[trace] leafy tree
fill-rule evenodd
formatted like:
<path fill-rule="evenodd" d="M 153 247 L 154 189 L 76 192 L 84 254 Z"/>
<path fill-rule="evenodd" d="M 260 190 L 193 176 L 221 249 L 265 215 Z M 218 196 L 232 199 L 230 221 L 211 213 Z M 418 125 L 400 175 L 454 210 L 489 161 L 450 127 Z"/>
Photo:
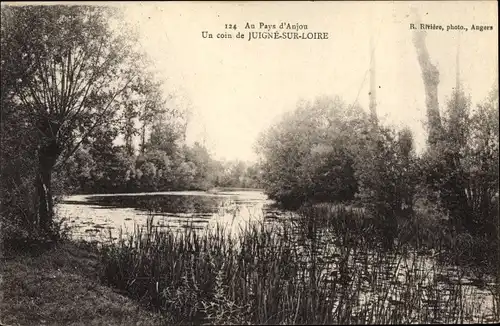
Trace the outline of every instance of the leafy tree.
<path fill-rule="evenodd" d="M 1 9 L 0 60 L 0 109 L 0 146 L 2 154 L 0 156 L 0 201 L 1 205 L 0 212 L 0 227 L 5 231 L 10 227 L 20 230 L 27 230 L 31 233 L 36 231 L 35 219 L 36 213 L 36 196 L 32 186 L 36 173 L 36 157 L 35 134 L 30 125 L 30 120 L 25 107 L 14 98 L 15 89 L 24 76 L 30 76 L 31 71 L 18 68 L 21 63 L 18 58 L 9 54 L 19 52 L 23 45 L 15 40 L 10 30 L 10 22 L 14 19 L 13 14 L 2 5 Z M 12 234 L 13 238 L 18 235 Z"/>
<path fill-rule="evenodd" d="M 352 156 L 345 148 L 329 146 L 317 146 L 311 148 L 311 157 L 304 173 L 307 177 L 306 179 L 308 183 L 306 187 L 308 197 L 318 201 L 325 201 L 348 200 L 352 199 L 357 190 L 357 182 L 354 176 L 354 162 Z"/>
<path fill-rule="evenodd" d="M 155 185 L 158 190 L 165 190 L 174 187 L 173 183 L 174 179 L 173 172 L 172 173 L 173 164 L 167 153 L 159 150 L 152 150 L 147 152 L 144 156 L 145 160 L 152 163 L 155 167 L 157 169 Z"/>
<path fill-rule="evenodd" d="M 149 151 L 160 151 L 164 152 L 167 156 L 172 157 L 176 156 L 180 151 L 179 145 L 180 135 L 177 130 L 174 129 L 174 127 L 165 122 L 161 121 L 154 124 L 152 128 L 149 140 L 146 143 L 144 147 L 144 153 L 147 153 Z"/>
<path fill-rule="evenodd" d="M 102 7 L 78 6 L 27 6 L 23 7 L 2 7 L 2 42 L 10 44 L 1 57 L 9 57 L 9 75 L 18 77 L 7 82 L 2 75 L 2 83 L 9 84 L 9 96 L 26 111 L 28 124 L 35 131 L 34 140 L 37 158 L 37 175 L 36 180 L 37 198 L 37 221 L 42 230 L 49 231 L 53 218 L 52 173 L 56 164 L 64 164 L 87 137 L 92 134 L 97 127 L 113 122 L 119 99 L 134 90 L 142 81 L 139 68 L 140 58 L 137 53 L 133 37 L 126 33 L 127 28 L 112 28 L 110 22 L 121 23 L 117 9 Z"/>
<path fill-rule="evenodd" d="M 134 151 L 133 141 L 134 137 L 139 133 L 135 125 L 135 121 L 138 116 L 137 108 L 134 102 L 129 99 L 128 98 L 122 106 L 123 122 L 122 127 L 125 145 L 128 155 L 132 156 L 135 154 Z"/>
<path fill-rule="evenodd" d="M 156 183 L 157 169 L 153 162 L 146 161 L 141 165 L 140 170 L 142 175 L 140 180 L 140 184 L 142 189 L 148 191 L 153 191 L 157 190 L 156 187 Z"/>
<path fill-rule="evenodd" d="M 321 97 L 312 103 L 304 102 L 299 104 L 296 110 L 287 114 L 276 124 L 261 135 L 257 148 L 264 160 L 262 167 L 262 176 L 264 188 L 270 197 L 290 206 L 297 206 L 305 201 L 328 200 L 332 201 L 352 199 L 357 188 L 353 167 L 352 148 L 358 142 L 356 139 L 359 133 L 355 132 L 359 125 L 366 124 L 367 119 L 359 107 L 354 106 L 348 107 L 338 98 Z"/>
<path fill-rule="evenodd" d="M 213 176 L 212 163 L 212 159 L 208 151 L 204 146 L 197 142 L 195 142 L 191 148 L 185 147 L 186 155 L 186 160 L 193 163 L 196 167 L 196 172 L 193 178 L 193 187 L 200 189 L 207 189 L 214 184 Z"/>
<path fill-rule="evenodd" d="M 492 230 L 495 212 L 494 205 L 495 196 L 498 192 L 498 91 L 492 91 L 487 100 L 482 104 L 478 105 L 476 110 L 472 111 L 470 100 L 461 89 L 454 91 L 448 103 L 443 119 L 443 135 L 435 149 L 428 150 L 425 154 L 423 162 L 423 168 L 427 175 L 426 182 L 432 192 L 436 192 L 441 201 L 448 211 L 457 230 L 464 230 L 474 233 Z"/>
<path fill-rule="evenodd" d="M 151 125 L 156 125 L 155 121 L 162 120 L 165 114 L 169 113 L 171 117 L 175 110 L 167 110 L 166 102 L 161 93 L 161 83 L 154 83 L 150 81 L 148 84 L 146 84 L 144 95 L 142 95 L 138 104 L 139 108 L 139 120 L 141 124 L 140 128 L 141 144 L 141 153 L 144 153 L 146 149 L 146 134 Z M 156 132 L 161 131 L 161 127 L 159 131 L 157 128 Z"/>
<path fill-rule="evenodd" d="M 246 185 L 247 186 L 251 188 L 261 188 L 262 184 L 262 169 L 260 164 L 258 162 L 247 167 L 246 174 L 247 179 L 248 181 Z"/>
<path fill-rule="evenodd" d="M 176 168 L 175 173 L 175 184 L 182 189 L 189 189 L 193 183 L 195 176 L 197 172 L 196 169 L 196 165 L 192 162 L 187 161 L 189 162 L 183 162 Z"/>
<path fill-rule="evenodd" d="M 386 247 L 390 247 L 397 234 L 398 218 L 412 213 L 415 189 L 418 181 L 415 166 L 416 159 L 413 149 L 413 142 L 411 132 L 407 129 L 397 132 L 393 129 L 376 124 L 368 127 L 365 133 L 367 137 L 358 144 L 355 160 L 356 179 L 359 185 L 357 196 L 373 216 L 379 231 L 382 231 L 382 238 Z"/>
<path fill-rule="evenodd" d="M 293 112 L 286 115 L 260 137 L 258 148 L 263 158 L 263 181 L 264 187 L 269 196 L 290 207 L 296 207 L 305 202 L 344 202 L 356 199 L 361 201 L 377 223 L 387 246 L 390 246 L 397 233 L 397 218 L 412 212 L 414 195 L 418 180 L 417 160 L 413 148 L 413 140 L 411 132 L 407 129 L 396 132 L 393 128 L 385 127 L 370 119 L 358 106 L 347 106 L 338 98 L 321 97 L 312 103 L 303 103 Z"/>
<path fill-rule="evenodd" d="M 93 176 L 96 169 L 96 163 L 89 150 L 86 146 L 81 146 L 67 162 L 61 170 L 58 174 L 60 174 L 59 179 L 65 180 L 65 185 L 70 192 L 93 192 L 95 185 Z"/>

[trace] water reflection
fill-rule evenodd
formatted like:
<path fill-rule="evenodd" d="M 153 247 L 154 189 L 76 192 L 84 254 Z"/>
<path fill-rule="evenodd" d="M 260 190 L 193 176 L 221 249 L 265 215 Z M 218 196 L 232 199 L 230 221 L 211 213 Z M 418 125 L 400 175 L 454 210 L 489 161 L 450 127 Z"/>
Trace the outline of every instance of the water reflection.
<path fill-rule="evenodd" d="M 221 223 L 228 225 L 228 231 L 235 233 L 248 222 L 252 220 L 275 219 L 283 213 L 275 208 L 273 203 L 262 192 L 254 191 L 224 192 L 216 194 L 194 191 L 174 192 L 104 195 L 82 195 L 70 196 L 62 200 L 58 206 L 59 214 L 68 220 L 73 230 L 73 236 L 77 238 L 92 239 L 112 236 L 116 238 L 120 229 L 126 233 L 131 231 L 136 227 L 145 225 L 148 217 L 153 217 L 155 226 L 169 228 L 191 228 L 195 230 L 200 230 L 210 225 Z"/>

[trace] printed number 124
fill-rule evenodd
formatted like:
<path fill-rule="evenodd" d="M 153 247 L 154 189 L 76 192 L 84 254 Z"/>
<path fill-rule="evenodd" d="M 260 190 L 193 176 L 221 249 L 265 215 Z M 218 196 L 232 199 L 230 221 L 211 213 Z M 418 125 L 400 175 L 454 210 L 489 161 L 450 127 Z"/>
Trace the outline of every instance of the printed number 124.
<path fill-rule="evenodd" d="M 225 29 L 234 29 L 235 31 L 236 27 L 236 24 L 225 24 Z"/>

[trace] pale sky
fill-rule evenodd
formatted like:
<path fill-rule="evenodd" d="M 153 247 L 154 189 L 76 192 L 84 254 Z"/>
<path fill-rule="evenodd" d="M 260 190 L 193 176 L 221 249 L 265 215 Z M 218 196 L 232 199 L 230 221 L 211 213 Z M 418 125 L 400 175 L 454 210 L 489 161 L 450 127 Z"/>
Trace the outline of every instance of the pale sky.
<path fill-rule="evenodd" d="M 375 44 L 378 113 L 390 123 L 409 126 L 414 132 L 419 148 L 426 142 L 422 124 L 425 119 L 425 93 L 409 26 L 410 6 L 418 7 L 423 23 L 446 25 L 459 23 L 470 30 L 461 35 L 461 76 L 466 90 L 471 94 L 473 104 L 483 100 L 497 81 L 498 41 L 497 5 L 495 1 L 427 2 L 404 2 L 319 2 L 252 2 L 248 3 L 220 2 L 124 3 L 127 19 L 133 24 L 138 24 L 144 50 L 151 56 L 160 75 L 167 80 L 168 91 L 179 97 L 178 105 L 189 105 L 193 113 L 188 129 L 187 141 L 201 140 L 204 129 L 207 136 L 207 143 L 217 158 L 256 160 L 253 146 L 260 132 L 265 129 L 285 111 L 293 110 L 299 99 L 312 99 L 320 95 L 339 95 L 347 103 L 354 103 L 359 92 L 358 102 L 368 111 L 369 61 L 369 38 L 373 32 Z M 457 31 L 429 31 L 427 45 L 431 58 L 440 71 L 439 104 L 443 107 L 455 84 L 455 59 L 457 47 Z M 308 25 L 308 32 L 328 32 L 329 40 L 248 40 L 244 27 L 247 22 L 258 26 L 260 22 L 279 25 L 282 21 Z M 224 24 L 237 24 L 237 31 L 245 32 L 245 39 L 217 39 L 215 34 L 224 32 Z M 492 31 L 471 31 L 471 24 L 494 26 Z M 202 30 L 214 33 L 214 39 L 202 39 Z"/>

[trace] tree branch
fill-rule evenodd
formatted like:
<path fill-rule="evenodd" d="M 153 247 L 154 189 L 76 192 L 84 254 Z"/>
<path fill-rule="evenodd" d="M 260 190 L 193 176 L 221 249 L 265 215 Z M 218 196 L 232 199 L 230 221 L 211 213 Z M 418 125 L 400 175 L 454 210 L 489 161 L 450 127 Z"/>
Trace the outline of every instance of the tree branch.
<path fill-rule="evenodd" d="M 55 168 L 63 164 L 74 154 L 81 144 L 88 136 L 98 125 L 102 123 L 102 120 L 105 116 L 111 106 L 111 105 L 119 94 L 120 94 L 125 90 L 135 77 L 133 77 L 117 92 L 116 92 L 110 101 L 107 105 L 103 110 L 103 113 L 99 116 L 91 127 L 82 135 L 80 140 L 69 153 L 64 159 L 55 165 Z"/>

